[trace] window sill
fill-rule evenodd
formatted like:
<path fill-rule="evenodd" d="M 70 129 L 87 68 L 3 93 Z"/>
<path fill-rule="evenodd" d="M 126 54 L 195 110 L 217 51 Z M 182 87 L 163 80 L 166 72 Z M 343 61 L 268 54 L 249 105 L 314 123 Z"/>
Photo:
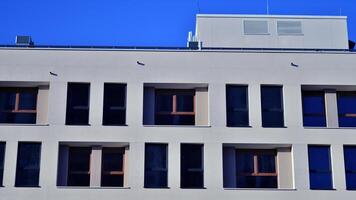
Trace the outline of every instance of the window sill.
<path fill-rule="evenodd" d="M 190 189 L 195 190 L 206 189 L 208 188 L 204 187 L 190 188 L 180 187 L 180 189 L 187 190 L 188 189 L 189 190 Z"/>
<path fill-rule="evenodd" d="M 276 128 L 289 128 L 287 126 L 275 127 L 270 127 L 262 126 L 262 128 L 273 128 L 271 129 Z"/>
<path fill-rule="evenodd" d="M 200 126 L 196 125 L 143 125 L 143 127 L 175 127 L 190 128 L 209 128 L 212 126 L 208 125 L 198 125 Z"/>
<path fill-rule="evenodd" d="M 252 126 L 230 126 L 226 125 L 227 128 L 252 128 Z"/>
<path fill-rule="evenodd" d="M 129 187 L 107 187 L 109 186 L 98 187 L 82 186 L 57 186 L 58 189 L 132 189 Z"/>
<path fill-rule="evenodd" d="M 244 190 L 259 191 L 295 191 L 298 189 L 292 188 L 224 188 L 224 190 Z"/>
<path fill-rule="evenodd" d="M 343 129 L 347 129 L 345 130 L 350 129 L 356 129 L 356 127 L 307 127 L 305 126 L 302 128 L 307 129 L 331 129 L 329 130 L 336 129 L 338 130 Z"/>
<path fill-rule="evenodd" d="M 310 188 L 310 190 L 315 191 L 336 191 L 336 189 L 335 188 L 327 189 L 322 189 L 314 188 Z"/>
<path fill-rule="evenodd" d="M 111 124 L 113 125 L 106 124 L 102 124 L 102 126 L 109 127 L 113 127 L 111 126 L 116 127 L 114 126 L 121 127 L 126 127 L 129 125 L 125 124 Z"/>
<path fill-rule="evenodd" d="M 41 188 L 41 186 L 16 186 L 16 185 L 13 187 L 18 188 Z"/>
<path fill-rule="evenodd" d="M 0 123 L 0 126 L 34 126 L 38 127 L 45 126 L 49 126 L 49 124 L 18 124 L 4 123 Z"/>
<path fill-rule="evenodd" d="M 158 188 L 154 187 L 144 187 L 144 189 L 162 189 L 167 190 L 165 189 L 170 189 L 170 187 L 156 187 Z"/>
<path fill-rule="evenodd" d="M 91 124 L 65 124 L 65 126 L 91 126 Z"/>

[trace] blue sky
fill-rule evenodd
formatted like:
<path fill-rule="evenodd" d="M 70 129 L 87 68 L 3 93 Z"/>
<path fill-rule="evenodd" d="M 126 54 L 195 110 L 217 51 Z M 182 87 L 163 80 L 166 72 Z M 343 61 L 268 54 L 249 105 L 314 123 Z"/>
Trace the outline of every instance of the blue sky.
<path fill-rule="evenodd" d="M 266 0 L 139 0 L 0 0 L 0 44 L 14 44 L 15 35 L 31 35 L 35 43 L 39 45 L 104 45 L 127 46 L 185 46 L 188 31 L 194 30 L 195 24 L 195 17 L 196 13 L 215 14 L 266 14 Z M 349 33 L 350 39 L 356 40 L 356 0 L 269 0 L 270 14 L 323 15 L 343 15 L 348 16 Z"/>

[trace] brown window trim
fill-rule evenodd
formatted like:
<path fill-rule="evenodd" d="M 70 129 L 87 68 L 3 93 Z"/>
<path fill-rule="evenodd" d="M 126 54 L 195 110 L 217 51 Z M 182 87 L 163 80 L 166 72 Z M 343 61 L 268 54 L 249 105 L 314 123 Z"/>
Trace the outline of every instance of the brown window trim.
<path fill-rule="evenodd" d="M 38 88 L 32 87 L 27 88 L 25 87 L 18 87 L 20 88 L 14 87 L 7 87 L 3 88 L 0 88 L 0 92 L 14 92 L 16 93 L 15 102 L 15 106 L 13 110 L 0 110 L 0 112 L 7 113 L 37 113 L 37 105 L 35 110 L 23 109 L 19 109 L 20 97 L 20 93 L 25 92 L 31 92 L 36 94 L 36 95 L 38 99 Z"/>
<path fill-rule="evenodd" d="M 254 173 L 239 173 L 240 176 L 274 176 L 278 177 L 277 166 L 277 155 L 276 150 L 268 149 L 257 149 L 253 150 L 247 149 L 236 149 L 236 153 L 241 152 L 251 152 L 253 155 Z M 259 172 L 258 165 L 258 156 L 260 155 L 274 155 L 275 157 L 275 173 L 263 173 Z"/>
<path fill-rule="evenodd" d="M 196 106 L 196 99 L 195 90 L 189 89 L 159 89 L 154 92 L 156 92 L 156 96 L 160 94 L 165 94 L 172 95 L 173 100 L 172 107 L 172 112 L 161 112 L 156 110 L 155 113 L 159 115 L 190 115 L 194 116 L 196 113 L 195 114 Z M 193 97 L 193 112 L 183 112 L 177 111 L 177 94 L 185 94 L 192 95 Z"/>

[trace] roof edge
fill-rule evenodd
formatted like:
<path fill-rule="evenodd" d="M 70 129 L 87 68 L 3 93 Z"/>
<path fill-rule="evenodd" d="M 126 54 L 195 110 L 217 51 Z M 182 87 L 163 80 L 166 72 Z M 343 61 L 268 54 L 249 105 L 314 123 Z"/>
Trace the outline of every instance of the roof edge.
<path fill-rule="evenodd" d="M 241 14 L 198 14 L 197 13 L 196 18 L 276 18 L 295 19 L 347 19 L 347 16 L 340 16 L 314 15 L 263 15 Z"/>

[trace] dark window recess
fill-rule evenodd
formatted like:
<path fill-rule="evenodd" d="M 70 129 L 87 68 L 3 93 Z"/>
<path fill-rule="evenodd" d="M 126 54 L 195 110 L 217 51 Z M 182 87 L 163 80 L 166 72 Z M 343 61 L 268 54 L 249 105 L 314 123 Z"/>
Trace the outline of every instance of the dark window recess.
<path fill-rule="evenodd" d="M 125 125 L 126 121 L 126 84 L 105 83 L 104 86 L 104 98 L 103 119 L 103 125 Z"/>
<path fill-rule="evenodd" d="M 248 95 L 248 90 L 247 86 L 227 85 L 226 88 L 226 99 L 227 121 L 227 126 L 230 127 L 244 127 L 249 126 Z"/>
<path fill-rule="evenodd" d="M 303 125 L 306 127 L 326 127 L 326 122 L 325 103 L 325 99 L 324 97 L 325 95 L 323 91 L 303 91 L 302 94 L 303 114 Z"/>
<path fill-rule="evenodd" d="M 156 90 L 155 95 L 156 93 L 155 100 L 155 125 L 195 125 L 195 90 Z"/>
<path fill-rule="evenodd" d="M 4 165 L 5 149 L 5 142 L 0 142 L 0 186 L 3 186 L 3 177 Z"/>
<path fill-rule="evenodd" d="M 277 188 L 277 178 L 278 176 L 276 168 L 276 150 L 255 150 L 237 149 L 236 154 L 237 179 L 236 184 L 238 188 Z"/>
<path fill-rule="evenodd" d="M 103 148 L 102 151 L 102 167 L 101 186 L 112 187 L 123 187 L 124 183 L 124 155 L 125 149 L 123 148 Z"/>
<path fill-rule="evenodd" d="M 89 121 L 89 102 L 90 84 L 88 83 L 68 83 L 67 99 L 66 120 L 66 125 L 88 125 Z"/>
<path fill-rule="evenodd" d="M 69 149 L 68 178 L 68 186 L 90 186 L 90 165 L 91 147 L 70 147 Z"/>
<path fill-rule="evenodd" d="M 41 143 L 23 142 L 19 142 L 18 147 L 18 155 L 17 160 L 16 175 L 15 186 L 18 187 L 38 187 L 39 185 L 40 162 L 41 152 Z"/>
<path fill-rule="evenodd" d="M 166 144 L 146 144 L 145 147 L 145 170 L 144 187 L 147 188 L 166 188 L 168 185 L 167 180 L 168 182 L 168 158 L 167 151 L 168 145 Z"/>
<path fill-rule="evenodd" d="M 203 188 L 204 186 L 204 172 L 203 161 L 204 163 L 203 156 L 203 145 L 201 144 L 181 144 L 181 188 Z"/>
<path fill-rule="evenodd" d="M 345 163 L 346 181 L 346 186 L 347 190 L 356 190 L 356 146 L 344 146 L 344 159 Z"/>
<path fill-rule="evenodd" d="M 332 174 L 330 156 L 330 147 L 328 146 L 319 146 L 309 145 L 308 150 L 309 167 L 310 189 L 319 189 L 324 190 L 333 189 L 332 178 Z"/>
<path fill-rule="evenodd" d="M 38 88 L 0 88 L 0 123 L 4 123 L 29 124 L 36 124 L 36 113 Z"/>
<path fill-rule="evenodd" d="M 284 127 L 284 118 L 283 105 L 283 101 L 282 86 L 261 86 L 261 94 L 262 116 L 262 126 L 265 127 Z"/>
<path fill-rule="evenodd" d="M 356 127 L 356 92 L 338 92 L 337 95 L 338 114 L 339 122 L 339 126 L 342 127 Z"/>

